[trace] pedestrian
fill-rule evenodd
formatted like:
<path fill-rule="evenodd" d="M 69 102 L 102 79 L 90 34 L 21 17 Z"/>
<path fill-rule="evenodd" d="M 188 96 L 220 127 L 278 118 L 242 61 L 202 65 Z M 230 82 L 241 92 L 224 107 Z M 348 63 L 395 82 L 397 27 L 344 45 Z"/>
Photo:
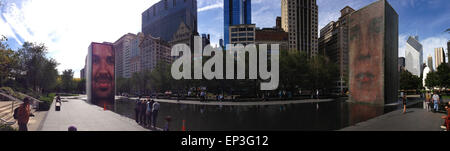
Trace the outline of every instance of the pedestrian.
<path fill-rule="evenodd" d="M 149 102 L 148 100 L 146 113 L 147 119 L 147 125 L 145 126 L 149 127 L 150 127 L 150 126 L 152 122 L 152 112 L 153 104 L 153 100 L 150 100 Z"/>
<path fill-rule="evenodd" d="M 404 92 L 401 92 L 402 101 L 403 107 L 403 114 L 407 113 L 406 112 L 407 98 Z"/>
<path fill-rule="evenodd" d="M 166 122 L 165 126 L 163 130 L 164 131 L 169 131 L 170 123 L 170 122 L 172 118 L 171 116 L 168 116 L 165 118 Z"/>
<path fill-rule="evenodd" d="M 423 105 L 425 110 L 426 109 L 428 111 L 430 111 L 430 107 L 429 106 L 431 98 L 431 94 L 428 92 L 426 92 L 425 95 L 425 100 Z"/>
<path fill-rule="evenodd" d="M 27 125 L 29 121 L 29 117 L 31 116 L 31 117 L 35 116 L 31 113 L 31 109 L 30 106 L 31 102 L 30 98 L 26 97 L 23 101 L 23 105 L 22 103 L 17 109 L 17 118 L 19 127 L 19 131 L 28 131 Z"/>
<path fill-rule="evenodd" d="M 147 108 L 145 99 L 143 100 L 142 100 L 141 104 L 140 113 L 141 117 L 140 118 L 141 124 L 146 125 L 146 120 L 145 122 L 146 114 L 146 108 Z"/>
<path fill-rule="evenodd" d="M 61 102 L 61 99 L 60 94 L 57 94 L 56 102 L 57 100 L 57 102 Z"/>
<path fill-rule="evenodd" d="M 77 131 L 77 128 L 74 126 L 70 126 L 68 129 L 68 131 Z"/>
<path fill-rule="evenodd" d="M 153 116 L 152 114 L 153 118 L 152 116 L 152 123 L 154 128 L 156 127 L 157 117 L 160 107 L 160 104 L 159 103 L 155 101 L 153 105 L 152 112 Z"/>
<path fill-rule="evenodd" d="M 141 103 L 140 99 L 136 101 L 135 110 L 134 108 L 135 112 L 135 119 L 137 123 L 140 123 L 140 119 L 139 121 L 140 115 L 140 107 Z"/>
<path fill-rule="evenodd" d="M 433 102 L 434 108 L 433 108 L 435 112 L 438 112 L 439 110 L 439 103 L 440 99 L 439 101 L 439 95 L 436 93 L 435 93 L 432 98 L 433 100 Z"/>

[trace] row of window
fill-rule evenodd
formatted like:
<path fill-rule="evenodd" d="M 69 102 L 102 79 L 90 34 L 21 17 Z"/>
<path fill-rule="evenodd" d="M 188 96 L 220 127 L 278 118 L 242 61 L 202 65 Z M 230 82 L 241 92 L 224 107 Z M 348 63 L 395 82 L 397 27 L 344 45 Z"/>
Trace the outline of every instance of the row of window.
<path fill-rule="evenodd" d="M 250 32 L 248 33 L 238 33 L 240 34 L 236 33 L 232 33 L 231 36 L 233 37 L 237 37 L 240 36 L 238 37 L 250 36 L 254 36 L 254 33 Z"/>
<path fill-rule="evenodd" d="M 231 40 L 232 42 L 243 41 L 254 41 L 254 38 L 232 38 Z"/>
<path fill-rule="evenodd" d="M 232 27 L 231 32 L 246 31 L 254 31 L 254 28 L 250 28 L 252 27 L 248 28 L 233 28 Z"/>

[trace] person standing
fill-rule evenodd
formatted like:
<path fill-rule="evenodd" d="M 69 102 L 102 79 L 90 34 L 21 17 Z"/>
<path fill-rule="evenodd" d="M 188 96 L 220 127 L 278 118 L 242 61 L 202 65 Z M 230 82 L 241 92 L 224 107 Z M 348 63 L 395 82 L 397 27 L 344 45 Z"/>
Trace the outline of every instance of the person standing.
<path fill-rule="evenodd" d="M 160 107 L 160 104 L 159 103 L 155 101 L 153 104 L 152 113 L 153 114 L 152 121 L 153 127 L 156 127 L 157 117 Z"/>
<path fill-rule="evenodd" d="M 403 114 L 407 113 L 406 112 L 407 98 L 405 94 L 403 92 L 402 94 L 402 98 L 403 110 Z"/>
<path fill-rule="evenodd" d="M 426 92 L 425 95 L 425 100 L 423 105 L 425 110 L 426 109 L 427 111 L 431 111 L 430 110 L 429 104 L 431 99 L 431 94 L 428 92 Z"/>
<path fill-rule="evenodd" d="M 139 121 L 140 115 L 140 107 L 141 103 L 140 99 L 138 100 L 137 101 L 135 107 L 134 111 L 135 109 L 135 118 L 137 123 L 140 123 L 140 119 Z"/>
<path fill-rule="evenodd" d="M 29 117 L 35 115 L 31 114 L 31 110 L 30 105 L 31 101 L 27 96 L 23 101 L 24 103 L 18 107 L 17 115 L 18 119 L 17 117 L 19 127 L 19 131 L 28 131 L 27 125 L 29 121 Z"/>
<path fill-rule="evenodd" d="M 147 102 L 147 108 L 146 112 L 147 120 L 147 127 L 150 127 L 152 122 L 152 112 L 153 104 L 153 100 L 151 100 Z"/>
<path fill-rule="evenodd" d="M 145 99 L 141 101 L 140 112 L 141 117 L 140 118 L 141 124 L 145 125 L 146 123 L 145 119 L 146 113 L 145 114 L 146 110 L 146 106 L 147 108 L 146 104 Z"/>
<path fill-rule="evenodd" d="M 434 108 L 433 108 L 435 112 L 438 112 L 439 110 L 439 95 L 436 93 L 435 93 L 432 98 L 433 100 Z"/>

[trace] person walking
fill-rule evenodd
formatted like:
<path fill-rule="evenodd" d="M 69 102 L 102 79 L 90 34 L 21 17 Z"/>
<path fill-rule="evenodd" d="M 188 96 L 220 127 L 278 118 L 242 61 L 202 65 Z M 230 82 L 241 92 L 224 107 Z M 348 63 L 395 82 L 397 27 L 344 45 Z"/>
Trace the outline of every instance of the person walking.
<path fill-rule="evenodd" d="M 31 101 L 27 96 L 23 101 L 24 103 L 20 105 L 17 109 L 17 118 L 19 127 L 19 131 L 28 131 L 28 129 L 27 125 L 29 121 L 29 117 L 32 116 L 30 117 L 34 116 L 31 112 L 30 103 L 31 105 Z"/>
<path fill-rule="evenodd" d="M 431 94 L 428 92 L 426 92 L 425 94 L 425 98 L 424 105 L 423 103 L 424 109 L 425 109 L 429 112 L 430 111 L 430 107 L 429 106 L 431 98 Z"/>
<path fill-rule="evenodd" d="M 152 117 L 153 115 L 152 119 L 152 123 L 154 128 L 156 127 L 157 117 L 160 107 L 160 104 L 159 103 L 155 101 L 153 104 L 152 113 Z"/>
<path fill-rule="evenodd" d="M 434 111 L 434 112 L 438 112 L 439 110 L 439 103 L 440 99 L 439 101 L 439 95 L 436 93 L 435 93 L 432 98 L 433 100 L 434 109 L 433 107 Z"/>
<path fill-rule="evenodd" d="M 405 93 L 403 92 L 401 92 L 401 98 L 403 106 L 403 112 L 401 113 L 405 114 L 406 112 L 407 98 Z"/>

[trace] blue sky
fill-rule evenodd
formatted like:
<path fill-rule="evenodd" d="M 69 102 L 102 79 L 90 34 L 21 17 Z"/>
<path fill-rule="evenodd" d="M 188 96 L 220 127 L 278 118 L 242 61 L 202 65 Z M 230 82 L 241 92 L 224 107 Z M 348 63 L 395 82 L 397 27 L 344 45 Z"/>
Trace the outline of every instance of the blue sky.
<path fill-rule="evenodd" d="M 141 28 L 141 13 L 159 0 L 63 0 L 0 0 L 4 4 L 1 8 L 0 21 L 0 34 L 5 35 L 10 39 L 8 43 L 14 49 L 20 46 L 24 40 L 46 44 L 49 50 L 49 57 L 55 58 L 60 64 L 58 68 L 60 72 L 66 69 L 72 69 L 76 71 L 75 76 L 79 78 L 79 71 L 83 66 L 89 43 L 93 41 L 98 42 L 108 41 L 113 42 L 126 33 L 138 33 Z M 444 32 L 445 29 L 450 28 L 450 4 L 448 0 L 387 0 L 399 14 L 399 56 L 404 56 L 404 51 L 406 40 L 410 35 L 419 35 L 419 40 L 424 47 L 424 59 L 429 55 L 433 56 L 435 47 L 446 47 L 446 43 L 450 38 L 450 34 Z M 205 33 L 211 34 L 212 44 L 216 45 L 223 36 L 223 0 L 198 0 L 198 29 L 200 34 Z M 319 30 L 331 21 L 339 19 L 341 9 L 348 5 L 356 10 L 377 0 L 317 0 L 319 11 Z M 252 21 L 259 27 L 275 27 L 275 17 L 281 15 L 281 0 L 252 0 Z"/>

